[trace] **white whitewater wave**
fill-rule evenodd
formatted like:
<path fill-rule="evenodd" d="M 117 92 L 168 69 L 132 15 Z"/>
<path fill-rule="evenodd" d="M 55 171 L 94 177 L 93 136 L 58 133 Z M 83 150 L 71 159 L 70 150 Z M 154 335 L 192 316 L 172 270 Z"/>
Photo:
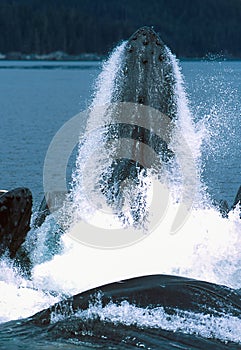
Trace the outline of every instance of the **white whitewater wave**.
<path fill-rule="evenodd" d="M 100 321 L 110 323 L 117 325 L 135 326 L 142 329 L 149 328 L 153 328 L 192 335 L 197 335 L 205 338 L 214 339 L 218 339 L 224 342 L 231 341 L 241 344 L 241 319 L 237 317 L 228 315 L 215 315 L 190 312 L 177 309 L 173 309 L 173 314 L 167 313 L 163 307 L 157 307 L 153 308 L 149 307 L 145 308 L 135 306 L 127 301 L 122 301 L 120 305 L 118 305 L 112 302 L 103 307 L 100 301 L 90 305 L 87 310 L 81 310 L 70 316 L 84 321 L 98 318 Z M 53 312 L 51 315 L 51 323 L 53 324 L 59 321 L 67 320 L 70 315 L 66 316 Z"/>
<path fill-rule="evenodd" d="M 116 93 L 119 93 L 115 89 L 115 80 L 119 70 L 121 66 L 122 58 L 123 53 L 126 42 L 124 42 L 117 46 L 111 54 L 108 60 L 105 61 L 102 67 L 102 71 L 99 75 L 96 82 L 95 87 L 95 91 L 93 100 L 91 106 L 92 109 L 98 106 L 103 106 L 111 103 L 112 96 Z"/>
<path fill-rule="evenodd" d="M 2 258 L 0 262 L 0 323 L 7 322 L 7 321 L 27 317 L 47 307 L 51 304 L 59 301 L 60 297 L 51 295 L 48 291 L 44 292 L 44 291 L 34 287 L 31 281 L 23 278 L 13 266 L 11 261 L 6 258 Z"/>

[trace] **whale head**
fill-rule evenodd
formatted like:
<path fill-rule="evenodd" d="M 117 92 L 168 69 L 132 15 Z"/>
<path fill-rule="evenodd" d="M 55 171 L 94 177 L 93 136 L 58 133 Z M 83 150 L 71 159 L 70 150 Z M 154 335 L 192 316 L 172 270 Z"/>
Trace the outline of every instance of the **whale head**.
<path fill-rule="evenodd" d="M 115 102 L 129 102 L 142 104 L 157 109 L 171 119 L 175 118 L 177 113 L 175 90 L 175 75 L 170 51 L 155 31 L 149 27 L 143 27 L 139 29 L 130 37 L 125 46 L 121 69 L 123 73 L 119 75 L 118 83 L 118 95 Z"/>

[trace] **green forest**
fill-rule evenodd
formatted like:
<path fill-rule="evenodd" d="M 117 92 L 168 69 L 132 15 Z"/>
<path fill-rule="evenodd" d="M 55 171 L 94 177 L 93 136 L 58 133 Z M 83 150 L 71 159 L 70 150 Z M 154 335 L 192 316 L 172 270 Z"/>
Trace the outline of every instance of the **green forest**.
<path fill-rule="evenodd" d="M 127 39 L 135 30 L 144 25 L 153 26 L 163 40 L 178 57 L 204 57 L 209 54 L 218 55 L 229 58 L 241 58 L 241 0 L 123 0 L 0 0 L 0 53 L 18 52 L 43 54 L 59 50 L 69 54 L 90 53 L 105 55 L 120 41 Z"/>

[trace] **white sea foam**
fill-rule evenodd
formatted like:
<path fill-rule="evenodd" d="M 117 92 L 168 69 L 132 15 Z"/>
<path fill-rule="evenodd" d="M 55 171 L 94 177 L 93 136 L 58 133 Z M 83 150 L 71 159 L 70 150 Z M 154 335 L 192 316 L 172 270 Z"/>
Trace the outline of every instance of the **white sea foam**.
<path fill-rule="evenodd" d="M 11 262 L 6 258 L 2 258 L 0 262 L 0 323 L 5 322 L 16 319 L 27 317 L 39 311 L 44 308 L 48 307 L 49 305 L 58 301 L 60 297 L 50 295 L 48 291 L 44 292 L 38 288 L 34 288 L 32 282 L 23 278 L 13 266 Z"/>
<path fill-rule="evenodd" d="M 51 317 L 51 323 L 53 324 L 59 321 L 68 320 L 68 317 L 79 319 L 82 321 L 94 319 L 96 320 L 97 318 L 101 321 L 118 325 L 135 326 L 142 329 L 151 328 L 164 330 L 192 335 L 197 335 L 205 338 L 214 339 L 218 339 L 223 342 L 232 341 L 241 344 L 241 320 L 239 317 L 227 315 L 214 315 L 210 313 L 206 314 L 180 310 L 181 309 L 173 309 L 171 313 L 166 312 L 163 307 L 157 307 L 153 308 L 149 307 L 144 308 L 135 306 L 127 301 L 123 301 L 119 304 L 110 302 L 105 306 L 102 305 L 100 296 L 100 300 L 92 304 L 85 310 L 80 310 L 74 313 L 70 311 L 66 315 L 56 312 L 52 312 Z"/>
<path fill-rule="evenodd" d="M 224 341 L 232 341 L 241 343 L 241 319 L 233 316 L 215 316 L 208 314 L 189 312 L 176 309 L 173 314 L 168 314 L 163 307 L 149 308 L 141 308 L 133 305 L 124 300 L 119 306 L 112 302 L 104 307 L 93 304 L 87 310 L 76 313 L 75 317 L 86 318 L 93 318 L 98 317 L 103 321 L 110 322 L 115 324 L 134 325 L 138 327 L 159 328 L 170 331 L 177 332 L 181 332 L 187 334 L 193 334 L 208 338 L 215 338 Z"/>

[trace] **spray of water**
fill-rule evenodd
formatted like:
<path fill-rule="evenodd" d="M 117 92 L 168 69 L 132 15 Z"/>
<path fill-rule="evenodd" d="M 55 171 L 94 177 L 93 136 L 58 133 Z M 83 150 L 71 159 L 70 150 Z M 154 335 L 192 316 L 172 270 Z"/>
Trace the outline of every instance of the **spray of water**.
<path fill-rule="evenodd" d="M 149 307 L 145 308 L 138 307 L 126 301 L 123 301 L 118 305 L 112 302 L 108 303 L 106 306 L 102 306 L 101 299 L 97 302 L 93 303 L 92 302 L 87 310 L 81 310 L 75 313 L 65 315 L 54 312 L 51 315 L 51 323 L 53 324 L 60 321 L 66 320 L 67 322 L 69 317 L 76 319 L 79 319 L 84 322 L 98 319 L 103 322 L 118 325 L 134 326 L 141 329 L 146 328 L 160 329 L 175 332 L 181 332 L 185 334 L 197 335 L 205 338 L 214 339 L 218 339 L 223 342 L 232 341 L 237 343 L 241 343 L 241 322 L 240 318 L 228 315 L 214 315 L 199 313 L 194 313 L 173 308 L 172 313 L 167 313 L 163 307 L 159 307 L 153 308 Z M 86 331 L 85 328 L 82 332 L 83 337 Z"/>
<path fill-rule="evenodd" d="M 183 85 L 183 80 L 178 63 L 174 56 L 170 53 L 171 60 L 175 71 L 178 114 L 176 129 L 173 139 L 177 141 L 179 131 L 185 140 L 188 148 L 191 152 L 196 168 L 196 176 L 197 190 L 194 208 L 190 210 L 188 218 L 180 231 L 174 236 L 170 236 L 169 232 L 180 204 L 170 199 L 163 219 L 160 224 L 152 234 L 136 245 L 117 250 L 100 250 L 73 243 L 68 236 L 64 237 L 66 248 L 65 254 L 56 257 L 49 263 L 36 266 L 34 270 L 34 276 L 36 283 L 45 286 L 50 284 L 60 291 L 62 287 L 66 293 L 76 292 L 105 283 L 128 277 L 154 273 L 165 273 L 182 275 L 222 284 L 237 288 L 241 287 L 241 277 L 239 268 L 240 254 L 240 239 L 239 235 L 240 223 L 238 210 L 231 212 L 228 219 L 222 218 L 218 211 L 210 205 L 203 205 L 208 199 L 202 196 L 202 185 L 199 179 L 199 163 L 201 156 L 201 144 L 206 131 L 200 128 L 196 130 L 188 104 L 188 100 Z M 106 63 L 97 83 L 97 91 L 91 108 L 98 108 L 98 103 L 108 103 L 116 90 L 115 82 L 123 53 L 124 45 L 123 43 L 112 55 Z M 83 168 L 90 152 L 103 142 L 103 134 L 97 130 L 96 134 L 86 139 L 77 162 L 77 170 L 74 175 L 74 183 L 73 200 L 80 213 L 93 218 L 91 210 L 92 206 L 88 204 L 88 199 L 84 195 L 80 183 Z M 178 155 L 182 154 L 182 144 L 173 141 L 173 148 Z M 99 153 L 91 165 L 94 174 L 99 155 Z M 104 163 L 102 155 L 99 168 L 108 166 L 108 158 Z M 101 91 L 105 91 L 106 100 L 101 97 Z M 66 277 L 62 276 L 63 267 L 66 271 Z M 109 87 L 107 92 L 103 87 Z"/>

